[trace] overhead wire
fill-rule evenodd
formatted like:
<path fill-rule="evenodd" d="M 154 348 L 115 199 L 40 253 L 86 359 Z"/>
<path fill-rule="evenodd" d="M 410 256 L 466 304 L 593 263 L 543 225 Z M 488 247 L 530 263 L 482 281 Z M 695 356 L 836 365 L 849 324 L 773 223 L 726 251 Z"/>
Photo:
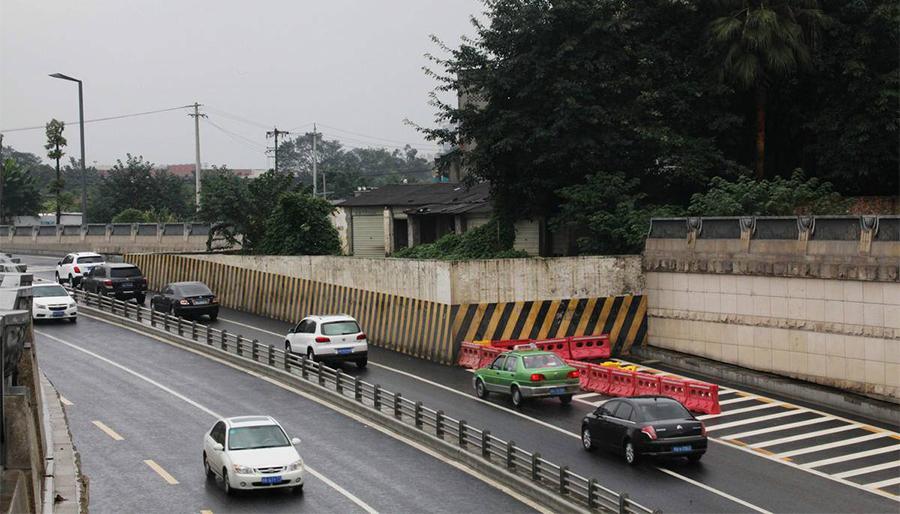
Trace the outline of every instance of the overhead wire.
<path fill-rule="evenodd" d="M 213 127 L 237 140 L 242 142 L 253 146 L 255 150 L 264 150 L 267 148 L 263 145 L 246 137 L 231 131 L 220 126 L 207 118 L 203 118 L 204 121 Z"/>
<path fill-rule="evenodd" d="M 428 148 L 432 147 L 436 150 L 438 149 L 438 145 L 412 145 L 407 142 L 368 135 L 350 131 L 320 123 L 318 125 L 329 129 L 348 134 L 360 137 L 404 145 L 408 145 L 414 148 Z"/>
<path fill-rule="evenodd" d="M 135 113 L 134 113 L 84 120 L 85 124 L 90 123 L 114 120 L 142 116 L 155 114 L 189 108 L 193 108 L 193 105 L 182 106 Z M 11 129 L 0 129 L 2 133 L 42 129 L 44 129 L 46 125 L 39 125 L 35 126 L 15 128 Z M 79 123 L 77 121 L 64 122 L 69 125 Z"/>

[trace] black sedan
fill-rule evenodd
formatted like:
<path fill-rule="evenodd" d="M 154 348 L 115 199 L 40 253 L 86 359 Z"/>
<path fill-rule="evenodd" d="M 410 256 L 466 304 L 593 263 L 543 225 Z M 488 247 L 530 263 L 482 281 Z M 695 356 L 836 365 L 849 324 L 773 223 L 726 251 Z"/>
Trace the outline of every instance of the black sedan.
<path fill-rule="evenodd" d="M 173 314 L 180 317 L 199 317 L 203 315 L 208 315 L 212 321 L 217 319 L 219 308 L 217 298 L 206 285 L 200 282 L 178 282 L 165 285 L 159 294 L 152 297 L 150 306 L 154 310 Z"/>
<path fill-rule="evenodd" d="M 707 449 L 706 431 L 702 422 L 698 420 L 677 400 L 660 396 L 640 396 L 629 398 L 614 399 L 605 403 L 583 419 L 581 431 L 583 447 L 588 451 L 598 448 L 608 449 L 624 455 L 628 464 L 636 464 L 642 456 L 671 457 L 685 457 L 692 462 L 698 462 Z"/>
<path fill-rule="evenodd" d="M 139 268 L 131 264 L 123 263 L 107 263 L 94 267 L 84 275 L 79 286 L 86 291 L 115 297 L 121 300 L 133 298 L 140 304 L 144 304 L 147 287 L 147 282 Z"/>

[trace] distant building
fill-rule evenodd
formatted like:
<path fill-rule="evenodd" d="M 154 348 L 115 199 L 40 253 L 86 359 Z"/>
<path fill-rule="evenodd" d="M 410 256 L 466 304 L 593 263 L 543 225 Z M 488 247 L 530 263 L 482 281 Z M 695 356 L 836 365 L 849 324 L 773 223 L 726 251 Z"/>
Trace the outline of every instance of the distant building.
<path fill-rule="evenodd" d="M 166 166 L 165 170 L 176 176 L 184 178 L 194 178 L 195 166 L 194 164 L 175 164 Z M 247 169 L 229 169 L 228 170 L 238 177 L 251 178 L 255 177 L 254 172 L 259 170 Z M 204 166 L 202 171 L 209 171 L 212 169 Z"/>

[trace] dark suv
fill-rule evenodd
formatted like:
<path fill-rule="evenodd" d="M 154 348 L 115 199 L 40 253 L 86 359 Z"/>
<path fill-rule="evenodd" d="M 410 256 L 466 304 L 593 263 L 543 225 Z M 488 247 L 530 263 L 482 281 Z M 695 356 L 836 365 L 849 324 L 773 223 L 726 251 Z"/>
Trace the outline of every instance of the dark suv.
<path fill-rule="evenodd" d="M 95 267 L 81 279 L 81 287 L 86 291 L 111 296 L 123 300 L 134 298 L 138 304 L 144 304 L 147 288 L 147 282 L 139 268 L 132 264 L 122 263 L 108 263 Z"/>

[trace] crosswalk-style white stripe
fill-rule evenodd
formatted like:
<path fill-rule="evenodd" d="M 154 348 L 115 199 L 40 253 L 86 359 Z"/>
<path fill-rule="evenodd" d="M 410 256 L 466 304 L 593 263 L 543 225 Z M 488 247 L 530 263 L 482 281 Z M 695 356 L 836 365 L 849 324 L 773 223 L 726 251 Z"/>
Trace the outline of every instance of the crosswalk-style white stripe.
<path fill-rule="evenodd" d="M 839 447 L 884 437 L 886 436 L 881 433 L 875 433 L 844 440 L 798 449 L 778 454 L 779 457 L 791 457 Z"/>
<path fill-rule="evenodd" d="M 875 489 L 881 488 L 897 484 L 900 484 L 900 477 L 895 477 L 890 479 L 889 479 L 878 482 L 867 484 L 865 484 L 865 487 Z"/>
<path fill-rule="evenodd" d="M 756 448 L 763 448 L 780 444 L 787 443 L 820 436 L 849 430 L 857 428 L 855 425 L 844 425 L 837 427 L 785 437 L 769 441 L 764 441 L 759 443 L 749 445 Z"/>
<path fill-rule="evenodd" d="M 820 423 L 835 418 L 829 417 L 824 417 L 822 418 L 815 418 L 782 425 L 777 425 L 770 427 L 724 436 L 721 438 L 726 440 L 735 439 L 741 439 L 754 436 L 803 426 Z M 803 411 L 792 411 L 792 413 L 797 413 Z"/>
<path fill-rule="evenodd" d="M 796 409 L 787 411 L 753 418 L 745 419 L 713 426 L 709 426 L 706 428 L 707 432 L 715 431 L 758 422 L 789 416 L 797 413 Z"/>
<path fill-rule="evenodd" d="M 816 468 L 840 462 L 848 461 L 891 452 L 900 452 L 900 447 L 894 446 L 884 447 L 852 454 L 839 456 L 799 465 L 800 467 L 809 468 Z"/>
<path fill-rule="evenodd" d="M 900 461 L 893 461 L 866 467 L 854 469 L 834 474 L 835 477 L 840 478 L 846 478 L 859 475 L 885 470 L 885 469 L 898 468 L 898 474 L 900 474 Z"/>
<path fill-rule="evenodd" d="M 601 396 L 595 393 L 585 393 L 583 394 L 578 394 L 573 396 L 573 399 L 582 400 L 586 398 L 596 397 L 600 397 Z"/>
<path fill-rule="evenodd" d="M 763 403 L 763 404 L 721 412 L 720 414 L 712 414 L 697 416 L 697 419 L 702 420 L 719 417 L 748 412 L 764 409 L 780 405 L 781 404 L 775 403 Z"/>
<path fill-rule="evenodd" d="M 725 405 L 747 401 L 755 400 L 758 397 L 752 396 L 739 396 L 735 398 L 724 400 L 720 400 L 719 404 L 720 406 Z"/>

